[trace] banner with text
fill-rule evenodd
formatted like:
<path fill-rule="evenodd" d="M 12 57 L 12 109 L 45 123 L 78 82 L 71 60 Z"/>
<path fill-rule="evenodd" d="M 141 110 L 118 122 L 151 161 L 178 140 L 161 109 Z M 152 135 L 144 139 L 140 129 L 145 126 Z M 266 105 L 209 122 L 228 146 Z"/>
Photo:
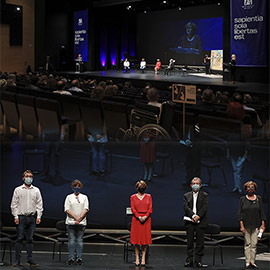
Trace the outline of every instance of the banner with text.
<path fill-rule="evenodd" d="M 267 31 L 266 4 L 266 0 L 231 0 L 231 53 L 236 54 L 237 64 L 239 66 L 266 66 L 268 61 L 267 58 Z"/>
<path fill-rule="evenodd" d="M 82 10 L 84 11 L 79 11 L 74 13 L 74 59 L 78 59 L 78 54 L 81 54 L 83 62 L 87 62 L 88 56 L 88 10 Z"/>

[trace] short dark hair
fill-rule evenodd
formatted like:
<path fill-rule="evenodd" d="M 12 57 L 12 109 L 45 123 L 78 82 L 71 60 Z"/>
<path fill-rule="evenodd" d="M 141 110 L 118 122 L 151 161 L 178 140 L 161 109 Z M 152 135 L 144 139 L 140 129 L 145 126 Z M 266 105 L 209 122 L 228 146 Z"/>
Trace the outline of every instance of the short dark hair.
<path fill-rule="evenodd" d="M 30 170 L 25 170 L 22 175 L 22 178 L 25 177 L 25 176 L 27 173 L 31 173 L 33 175 L 32 171 Z"/>
<path fill-rule="evenodd" d="M 211 101 L 212 103 L 214 99 L 214 95 L 213 90 L 212 90 L 208 88 L 204 90 L 202 94 L 203 100 L 210 103 Z"/>

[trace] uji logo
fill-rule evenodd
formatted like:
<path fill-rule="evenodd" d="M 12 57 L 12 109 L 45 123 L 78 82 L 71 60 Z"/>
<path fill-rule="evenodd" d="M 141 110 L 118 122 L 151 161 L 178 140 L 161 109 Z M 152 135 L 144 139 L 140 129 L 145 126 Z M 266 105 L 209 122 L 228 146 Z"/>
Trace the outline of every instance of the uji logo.
<path fill-rule="evenodd" d="M 83 25 L 83 19 L 81 18 L 78 19 L 78 24 L 79 26 Z"/>
<path fill-rule="evenodd" d="M 252 9 L 254 7 L 253 0 L 244 0 L 244 5 L 241 7 L 244 9 Z"/>

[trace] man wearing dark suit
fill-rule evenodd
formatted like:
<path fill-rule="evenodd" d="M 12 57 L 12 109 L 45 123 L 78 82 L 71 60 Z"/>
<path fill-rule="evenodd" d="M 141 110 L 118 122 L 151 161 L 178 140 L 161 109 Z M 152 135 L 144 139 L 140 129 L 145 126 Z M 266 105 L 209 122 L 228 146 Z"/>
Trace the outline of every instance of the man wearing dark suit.
<path fill-rule="evenodd" d="M 185 263 L 185 267 L 193 266 L 194 246 L 194 239 L 196 234 L 195 262 L 194 265 L 200 268 L 204 268 L 208 266 L 202 264 L 202 258 L 204 254 L 204 236 L 205 230 L 208 225 L 207 216 L 206 217 L 208 206 L 208 194 L 200 190 L 201 186 L 201 179 L 195 176 L 192 180 L 190 185 L 193 190 L 184 194 L 184 207 L 185 215 L 184 219 L 187 232 L 187 258 Z"/>

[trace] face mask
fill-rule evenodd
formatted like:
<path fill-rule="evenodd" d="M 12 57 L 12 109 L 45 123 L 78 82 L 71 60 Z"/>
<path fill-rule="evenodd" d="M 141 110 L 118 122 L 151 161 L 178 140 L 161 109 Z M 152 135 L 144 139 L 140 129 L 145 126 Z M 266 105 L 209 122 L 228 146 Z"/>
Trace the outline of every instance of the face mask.
<path fill-rule="evenodd" d="M 192 190 L 195 192 L 199 191 L 200 187 L 200 185 L 198 184 L 193 184 L 192 186 Z"/>
<path fill-rule="evenodd" d="M 80 193 L 81 188 L 79 187 L 74 187 L 73 190 L 76 194 Z"/>
<path fill-rule="evenodd" d="M 248 193 L 254 193 L 255 189 L 252 187 L 253 188 L 249 188 Z"/>
<path fill-rule="evenodd" d="M 25 184 L 27 185 L 31 185 L 33 181 L 33 178 L 31 177 L 26 177 L 24 180 Z"/>
<path fill-rule="evenodd" d="M 138 190 L 140 193 L 144 193 L 145 189 L 146 188 L 140 187 L 139 186 Z"/>

